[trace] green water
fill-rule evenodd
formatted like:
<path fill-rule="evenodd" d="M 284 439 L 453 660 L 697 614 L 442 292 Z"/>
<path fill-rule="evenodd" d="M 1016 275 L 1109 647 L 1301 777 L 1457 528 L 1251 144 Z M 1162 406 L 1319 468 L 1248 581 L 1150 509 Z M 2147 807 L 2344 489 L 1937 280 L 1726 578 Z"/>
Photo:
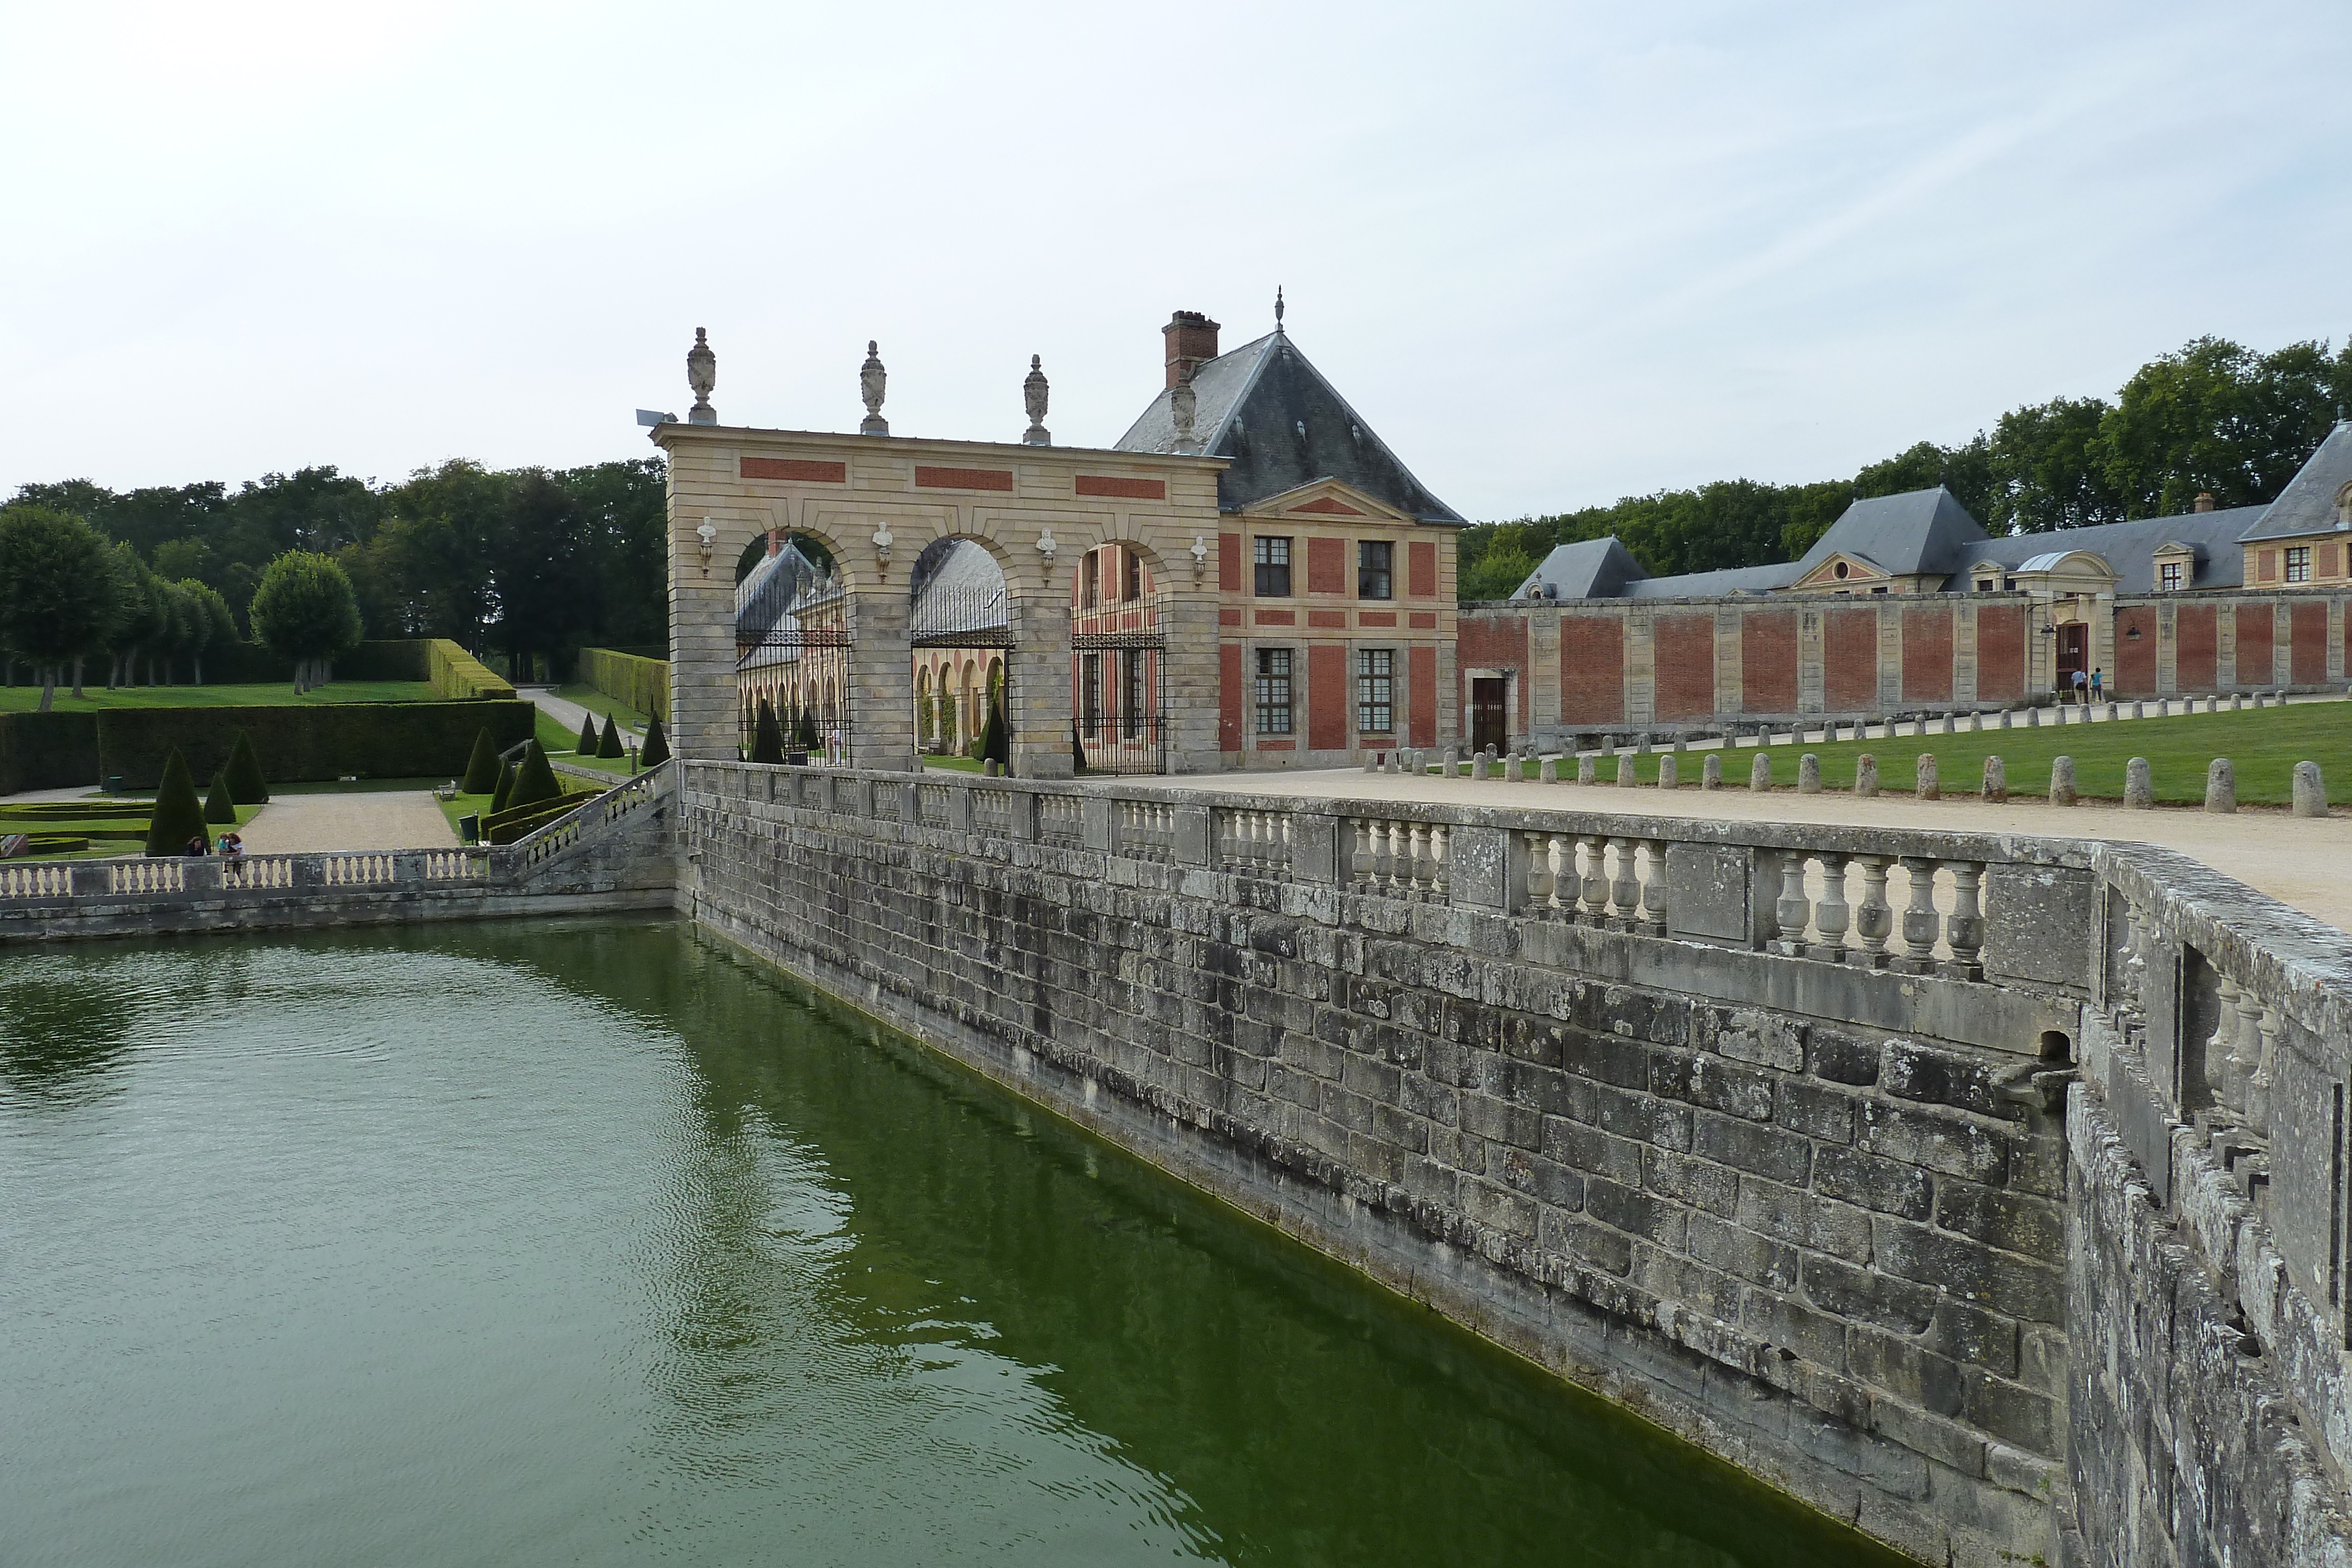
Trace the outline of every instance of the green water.
<path fill-rule="evenodd" d="M 876 1039 L 674 922 L 632 919 L 7 951 L 0 968 L 0 1563 L 435 1568 L 463 1564 L 1380 1563 L 1810 1564 L 1892 1562 L 1864 1542 L 905 1043 Z"/>

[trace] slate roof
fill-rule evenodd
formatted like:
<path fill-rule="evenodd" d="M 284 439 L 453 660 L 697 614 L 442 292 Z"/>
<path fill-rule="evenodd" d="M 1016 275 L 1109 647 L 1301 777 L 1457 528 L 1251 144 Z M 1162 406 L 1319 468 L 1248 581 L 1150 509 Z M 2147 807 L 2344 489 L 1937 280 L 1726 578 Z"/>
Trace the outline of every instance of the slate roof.
<path fill-rule="evenodd" d="M 751 640 L 782 628 L 791 630 L 789 609 L 823 580 L 823 573 L 789 540 L 777 553 L 763 557 L 736 588 L 736 629 L 739 639 Z"/>
<path fill-rule="evenodd" d="M 2263 509 L 2256 523 L 2239 537 L 2241 542 L 2330 531 L 2339 528 L 2336 497 L 2352 476 L 2352 422 L 2338 423 L 2281 494 Z"/>
<path fill-rule="evenodd" d="M 1556 545 L 1514 597 L 1569 599 L 1619 596 L 1628 584 L 1647 578 L 1647 572 L 1613 535 L 1599 538 Z"/>
<path fill-rule="evenodd" d="M 1788 586 L 1799 574 L 1796 563 L 1776 563 L 1764 566 L 1722 570 L 1650 579 L 1628 585 L 1624 598 L 1666 598 L 1707 597 L 1741 593 L 1767 593 Z"/>
<path fill-rule="evenodd" d="M 931 636 L 992 629 L 1008 625 L 1008 602 L 1003 571 L 986 548 L 969 539 L 940 539 L 926 547 L 915 568 L 909 619 L 910 631 Z"/>
<path fill-rule="evenodd" d="M 2025 563 L 2035 558 L 2084 549 L 2099 556 L 2116 572 L 2116 591 L 2126 596 L 2156 592 L 2154 553 L 2168 542 L 2189 545 L 2194 559 L 2191 590 L 2235 588 L 2242 586 L 2242 553 L 2236 544 L 2241 534 L 2265 508 L 2251 507 L 1986 539 L 1950 569 L 1955 575 L 1946 584 L 1948 591 L 1970 591 L 1972 585 L 1966 575 L 1971 564 L 1995 560 L 2011 570 L 2029 570 Z"/>
<path fill-rule="evenodd" d="M 1219 508 L 1228 513 L 1326 478 L 1338 480 L 1423 523 L 1463 526 L 1465 520 L 1426 489 L 1279 329 L 1198 367 L 1192 384 L 1196 398 L 1195 433 L 1206 454 L 1233 460 L 1219 478 Z M 1172 389 L 1163 389 L 1114 447 L 1120 450 L 1164 454 L 1172 451 L 1175 435 L 1169 401 Z"/>
<path fill-rule="evenodd" d="M 1959 572 L 1967 567 L 1969 549 L 1988 538 L 1983 528 L 1947 488 L 1941 487 L 1854 501 L 1797 563 L 1792 582 L 1837 553 L 1861 558 L 1894 576 Z"/>

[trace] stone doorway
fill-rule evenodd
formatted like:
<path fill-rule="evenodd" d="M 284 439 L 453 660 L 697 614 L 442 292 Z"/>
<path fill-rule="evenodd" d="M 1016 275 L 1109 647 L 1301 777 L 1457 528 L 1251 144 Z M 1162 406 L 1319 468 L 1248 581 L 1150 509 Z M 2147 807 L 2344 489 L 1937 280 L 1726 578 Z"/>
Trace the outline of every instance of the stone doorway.
<path fill-rule="evenodd" d="M 1509 747 L 1508 703 L 1508 679 L 1502 676 L 1483 676 L 1471 679 L 1471 747 L 1474 752 L 1491 747 L 1499 754 Z"/>

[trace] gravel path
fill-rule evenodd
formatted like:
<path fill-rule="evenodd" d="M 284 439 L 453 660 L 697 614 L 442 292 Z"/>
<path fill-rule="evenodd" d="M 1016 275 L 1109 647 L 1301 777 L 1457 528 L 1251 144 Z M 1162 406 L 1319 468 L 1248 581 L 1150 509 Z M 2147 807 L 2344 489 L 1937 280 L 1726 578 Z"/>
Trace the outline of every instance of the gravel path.
<path fill-rule="evenodd" d="M 278 795 L 240 832 L 248 853 L 267 853 L 454 847 L 457 840 L 430 791 L 367 792 Z"/>
<path fill-rule="evenodd" d="M 517 687 L 517 695 L 530 702 L 541 711 L 576 735 L 590 711 L 581 705 L 557 695 L 550 688 Z M 642 733 L 619 725 L 614 719 L 624 744 L 642 741 Z M 603 720 L 600 716 L 597 722 L 601 732 Z"/>

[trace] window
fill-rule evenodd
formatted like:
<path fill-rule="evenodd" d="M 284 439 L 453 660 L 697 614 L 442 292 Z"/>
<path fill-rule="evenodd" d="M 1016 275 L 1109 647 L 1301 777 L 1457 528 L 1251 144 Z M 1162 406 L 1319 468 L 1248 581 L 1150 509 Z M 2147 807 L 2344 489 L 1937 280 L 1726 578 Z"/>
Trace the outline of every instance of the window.
<path fill-rule="evenodd" d="M 1138 600 L 1143 597 L 1142 574 L 1139 556 L 1129 550 L 1124 552 L 1124 598 L 1129 601 Z"/>
<path fill-rule="evenodd" d="M 1393 731 L 1392 687 L 1393 667 L 1393 650 L 1370 649 L 1358 651 L 1359 701 L 1359 731 L 1369 734 L 1386 735 Z"/>
<path fill-rule="evenodd" d="M 1090 551 L 1084 559 L 1078 577 L 1079 590 L 1079 606 L 1082 611 L 1092 611 L 1097 608 L 1100 570 L 1098 553 Z"/>
<path fill-rule="evenodd" d="M 1359 541 L 1359 579 L 1358 598 L 1367 600 L 1390 600 L 1392 596 L 1392 544 L 1387 541 Z"/>
<path fill-rule="evenodd" d="M 1255 538 L 1255 595 L 1261 597 L 1288 597 L 1291 593 L 1291 540 L 1286 538 Z"/>
<path fill-rule="evenodd" d="M 1122 716 L 1122 732 L 1128 739 L 1139 737 L 1143 716 L 1147 703 L 1145 653 L 1138 649 L 1122 653 L 1124 663 L 1124 683 Z"/>
<path fill-rule="evenodd" d="M 1293 729 L 1291 687 L 1292 651 L 1286 648 L 1265 648 L 1257 651 L 1255 693 L 1258 733 L 1265 735 L 1289 735 Z M 1270 541 L 1286 545 L 1288 541 Z"/>
<path fill-rule="evenodd" d="M 2309 546 L 2288 548 L 2285 551 L 2285 580 L 2289 584 L 2311 581 L 2312 550 Z"/>
<path fill-rule="evenodd" d="M 1978 579 L 1975 584 L 1977 591 L 1982 592 L 1993 591 L 1997 587 L 1997 580 L 1990 579 Z"/>
<path fill-rule="evenodd" d="M 2168 560 L 2159 564 L 2159 589 L 2164 591 L 2178 591 L 2183 587 L 2184 569 L 2183 563 L 2177 560 Z"/>
<path fill-rule="evenodd" d="M 1081 721 L 1090 730 L 1097 724 L 1102 704 L 1102 681 L 1101 656 L 1097 653 L 1087 653 L 1082 660 L 1082 700 Z"/>

